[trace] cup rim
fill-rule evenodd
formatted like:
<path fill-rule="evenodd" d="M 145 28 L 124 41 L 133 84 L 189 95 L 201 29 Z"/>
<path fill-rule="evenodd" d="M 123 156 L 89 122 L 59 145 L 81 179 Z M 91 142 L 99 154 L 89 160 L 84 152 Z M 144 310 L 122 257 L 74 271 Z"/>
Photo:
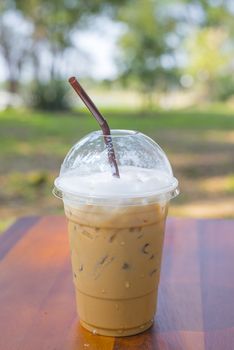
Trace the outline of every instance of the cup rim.
<path fill-rule="evenodd" d="M 104 137 L 109 137 L 113 138 L 118 137 L 129 137 L 136 136 L 142 134 L 141 132 L 136 130 L 120 129 L 112 129 L 110 130 L 111 134 L 109 135 L 105 135 L 101 130 L 97 130 L 90 133 L 89 135 L 92 134 L 99 135 L 97 136 Z"/>
<path fill-rule="evenodd" d="M 59 177 L 57 177 L 54 182 L 54 187 L 52 191 L 55 196 L 60 199 L 69 198 L 73 200 L 83 201 L 87 202 L 91 202 L 95 204 L 100 202 L 100 206 L 104 202 L 111 202 L 116 203 L 114 202 L 128 201 L 126 200 L 133 201 L 141 201 L 145 199 L 152 201 L 159 201 L 166 198 L 169 200 L 177 196 L 180 191 L 178 185 L 178 181 L 174 176 L 170 185 L 164 186 L 158 190 L 145 192 L 141 194 L 132 195 L 126 194 L 121 194 L 101 195 L 92 195 L 81 193 L 77 191 L 66 191 L 66 189 L 62 189 L 59 185 Z"/>

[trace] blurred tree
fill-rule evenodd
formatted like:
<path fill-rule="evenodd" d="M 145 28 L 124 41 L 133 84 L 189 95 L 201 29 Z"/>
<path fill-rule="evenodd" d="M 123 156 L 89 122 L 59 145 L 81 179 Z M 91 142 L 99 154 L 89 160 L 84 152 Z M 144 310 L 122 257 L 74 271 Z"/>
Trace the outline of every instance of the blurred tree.
<path fill-rule="evenodd" d="M 186 45 L 188 53 L 188 58 L 187 71 L 196 79 L 206 81 L 212 89 L 212 84 L 218 75 L 224 74 L 226 70 L 227 71 L 232 59 L 232 53 L 230 49 L 229 45 L 227 45 L 228 34 L 225 29 L 219 28 L 211 27 L 201 29 L 192 34 L 192 36 L 187 39 Z"/>
<path fill-rule="evenodd" d="M 221 75 L 215 82 L 215 84 L 213 90 L 213 94 L 212 96 L 214 100 L 226 101 L 234 97 L 234 77 L 233 75 L 229 75 L 225 74 L 227 75 Z"/>
<path fill-rule="evenodd" d="M 60 72 L 61 62 L 65 62 L 65 54 L 67 49 L 73 46 L 72 37 L 73 33 L 91 24 L 95 14 L 105 14 L 123 24 L 123 33 L 119 41 L 120 53 L 118 59 L 120 78 L 123 84 L 129 84 L 136 87 L 146 95 L 150 105 L 152 101 L 152 96 L 155 90 L 165 91 L 176 86 L 179 80 L 179 69 L 182 65 L 177 55 L 183 51 L 182 38 L 186 37 L 186 49 L 188 61 L 185 71 L 201 82 L 210 92 L 214 91 L 214 96 L 218 96 L 218 90 L 226 99 L 232 90 L 232 80 L 228 79 L 228 91 L 224 92 L 222 85 L 232 70 L 233 66 L 230 58 L 233 53 L 234 22 L 233 18 L 234 12 L 233 0 L 87 0 L 0 0 L 0 53 L 4 57 L 9 73 L 9 87 L 11 91 L 16 91 L 22 70 L 30 60 L 34 70 L 34 77 L 38 87 L 37 93 L 41 94 L 40 102 L 45 101 L 46 97 L 45 77 L 42 73 L 44 58 L 49 69 L 47 80 L 60 81 L 62 77 Z M 20 28 L 10 22 L 4 21 L 4 14 L 8 12 L 17 13 L 27 22 L 31 29 L 26 33 L 22 33 Z M 58 86 L 58 96 L 65 92 L 60 83 L 54 85 L 48 84 L 48 91 Z M 45 49 L 49 56 L 41 57 Z M 77 55 L 77 66 L 79 63 L 79 55 Z M 215 85 L 220 86 L 215 91 Z M 51 100 L 47 105 L 51 107 Z"/>
<path fill-rule="evenodd" d="M 204 27 L 224 26 L 229 29 L 234 29 L 233 16 L 234 9 L 233 6 L 233 0 L 183 0 L 191 5 L 194 5 L 197 9 L 201 11 L 199 18 L 200 24 Z"/>
<path fill-rule="evenodd" d="M 61 79 L 59 60 L 62 61 L 65 50 L 73 45 L 71 38 L 73 31 L 84 27 L 89 24 L 94 14 L 106 12 L 111 14 L 117 4 L 122 4 L 127 0 L 88 0 L 84 1 L 70 0 L 0 0 L 0 53 L 4 59 L 8 70 L 9 79 L 9 90 L 13 92 L 17 92 L 19 87 L 19 82 L 23 66 L 30 61 L 33 66 L 35 80 L 40 84 L 40 88 L 44 84 L 41 72 L 43 67 L 41 53 L 46 50 L 50 57 L 47 61 L 47 66 L 50 65 L 48 80 L 57 80 Z M 22 33 L 20 26 L 8 18 L 10 14 L 14 14 L 21 18 L 21 21 L 27 23 L 29 27 L 27 33 Z M 61 93 L 61 87 L 59 83 L 59 93 Z"/>
<path fill-rule="evenodd" d="M 122 54 L 118 57 L 122 83 L 127 84 L 133 84 L 142 90 L 151 100 L 153 90 L 158 89 L 162 91 L 177 85 L 179 75 L 184 71 L 200 81 L 200 86 L 205 88 L 208 96 L 218 96 L 218 91 L 222 92 L 222 98 L 227 97 L 232 91 L 232 80 L 228 79 L 228 91 L 225 90 L 223 85 L 226 80 L 225 76 L 233 70 L 232 59 L 233 55 L 234 19 L 234 11 L 233 0 L 145 0 L 143 4 L 140 0 L 136 0 L 120 7 L 118 13 L 118 19 L 125 25 L 122 37 L 119 42 Z M 184 38 L 186 42 L 186 52 L 184 52 L 183 45 Z M 187 52 L 187 65 L 183 63 Z M 184 56 L 178 59 L 180 53 Z"/>
<path fill-rule="evenodd" d="M 17 27 L 17 24 L 13 22 L 13 18 L 11 15 L 11 11 L 14 7 L 14 1 L 10 1 L 2 0 L 0 3 L 0 53 L 2 56 L 6 65 L 8 76 L 8 88 L 9 92 L 14 93 L 18 91 L 19 86 L 19 82 L 21 75 L 22 69 L 28 57 L 30 49 L 31 42 L 30 35 L 30 29 L 24 26 L 20 27 Z"/>
<path fill-rule="evenodd" d="M 233 73 L 234 37 L 234 14 L 233 1 L 227 0 L 214 1 L 208 0 L 204 0 L 198 1 L 194 0 L 189 2 L 190 6 L 196 5 L 202 12 L 199 24 L 186 39 L 185 44 L 187 56 L 187 64 L 184 70 L 193 76 L 195 83 L 198 83 L 199 88 L 204 90 L 204 98 L 210 100 L 215 99 L 219 99 L 223 100 L 228 98 L 233 95 L 234 87 L 234 80 L 230 78 L 230 73 Z"/>
<path fill-rule="evenodd" d="M 176 66 L 173 54 L 173 49 L 167 41 L 169 35 L 175 32 L 176 24 L 176 19 L 164 10 L 165 2 L 156 0 L 144 0 L 144 4 L 138 0 L 132 2 L 120 8 L 118 14 L 118 18 L 125 26 L 125 30 L 119 42 L 121 50 L 121 54 L 119 58 L 119 65 L 121 74 L 121 78 L 124 84 L 133 84 L 139 88 L 145 95 L 148 101 L 148 106 L 152 105 L 152 94 L 156 89 L 165 90 L 176 83 Z"/>
<path fill-rule="evenodd" d="M 55 111 L 57 110 L 62 111 L 70 109 L 70 102 L 67 97 L 67 93 L 68 87 L 62 79 L 58 80 L 54 79 L 47 82 L 43 82 L 39 81 L 35 82 L 31 88 L 32 93 L 30 97 L 31 97 L 29 104 L 33 107 L 38 109 L 42 109 L 50 111 Z"/>
<path fill-rule="evenodd" d="M 40 64 L 39 55 L 42 45 L 46 47 L 49 51 L 51 56 L 51 63 L 49 80 L 61 78 L 58 61 L 62 59 L 65 49 L 73 46 L 71 35 L 73 31 L 86 26 L 92 19 L 92 15 L 113 9 L 114 5 L 123 3 L 127 0 L 88 0 L 84 1 L 70 0 L 33 0 L 29 1 L 21 0 L 17 0 L 16 3 L 17 8 L 23 12 L 26 17 L 33 25 L 34 30 L 33 31 L 32 37 L 34 44 L 32 54 L 36 78 L 40 81 L 40 73 L 39 75 Z"/>
<path fill-rule="evenodd" d="M 26 61 L 30 51 L 30 37 L 24 33 L 20 32 L 19 30 L 15 30 L 13 26 L 5 22 L 3 18 L 0 17 L 0 52 L 5 62 L 8 72 L 8 88 L 9 92 L 14 93 L 18 92 L 19 85 L 19 81 L 21 77 L 22 68 Z"/>

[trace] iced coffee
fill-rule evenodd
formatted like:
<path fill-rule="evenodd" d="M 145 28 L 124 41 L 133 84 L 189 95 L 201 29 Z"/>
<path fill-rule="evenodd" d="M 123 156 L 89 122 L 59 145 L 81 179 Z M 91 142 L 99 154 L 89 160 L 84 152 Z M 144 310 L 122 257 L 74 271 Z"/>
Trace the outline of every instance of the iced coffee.
<path fill-rule="evenodd" d="M 110 336 L 125 336 L 139 333 L 149 328 L 152 324 L 156 308 L 165 225 L 169 200 L 177 194 L 177 181 L 161 167 L 158 169 L 132 165 L 119 165 L 120 179 L 114 178 L 105 167 L 101 171 L 92 163 L 91 168 L 97 170 L 87 173 L 85 167 L 80 168 L 78 172 L 71 170 L 71 153 L 65 160 L 65 165 L 61 168 L 66 175 L 60 177 L 55 184 L 62 192 L 65 211 L 68 222 L 69 237 L 74 284 L 76 293 L 77 309 L 81 324 L 87 329 L 95 333 Z M 163 168 L 170 167 L 169 162 L 162 157 L 163 151 L 159 148 L 160 154 L 158 164 L 167 163 Z M 116 150 L 121 156 L 121 149 L 116 143 Z M 135 163 L 139 153 L 135 147 Z M 141 158 L 143 163 L 148 159 Z M 128 147 L 122 143 L 121 147 Z M 83 158 L 78 158 L 81 163 Z M 77 154 L 73 161 L 77 160 Z M 143 146 L 141 141 L 141 150 Z"/>
<path fill-rule="evenodd" d="M 65 205 L 65 212 L 69 222 L 69 235 L 74 282 L 76 290 L 77 308 L 82 324 L 91 331 L 106 335 L 129 335 L 137 333 L 149 328 L 152 323 L 155 312 L 163 242 L 165 221 L 168 205 L 152 204 L 151 205 L 131 206 L 121 208 L 115 207 L 97 207 L 88 205 L 78 208 Z"/>

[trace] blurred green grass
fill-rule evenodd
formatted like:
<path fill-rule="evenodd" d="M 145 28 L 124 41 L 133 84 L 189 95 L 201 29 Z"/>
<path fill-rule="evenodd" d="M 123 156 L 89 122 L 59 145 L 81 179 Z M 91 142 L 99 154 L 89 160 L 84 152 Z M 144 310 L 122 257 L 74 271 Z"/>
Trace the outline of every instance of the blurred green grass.
<path fill-rule="evenodd" d="M 111 128 L 116 129 L 137 129 L 144 132 L 152 128 L 165 128 L 188 129 L 192 128 L 199 129 L 234 129 L 234 112 L 225 109 L 216 111 L 209 108 L 207 111 L 194 110 L 188 109 L 187 110 L 165 111 L 156 110 L 151 112 L 147 111 L 142 111 L 110 109 L 104 109 L 103 113 L 108 120 Z M 97 129 L 97 124 L 87 111 L 82 110 L 72 113 L 50 113 L 30 111 L 7 110 L 0 113 L 1 126 L 10 130 L 13 136 L 15 131 L 17 135 L 19 128 L 24 129 L 25 134 L 32 139 L 43 131 L 43 135 L 54 136 L 60 136 L 64 138 L 70 137 L 73 135 L 79 137 L 79 133 L 88 132 Z M 1 128 L 1 136 L 4 137 L 5 131 Z"/>
<path fill-rule="evenodd" d="M 73 143 L 84 135 L 98 128 L 96 121 L 86 112 L 82 110 L 75 113 L 49 113 L 30 111 L 27 110 L 23 111 L 9 110 L 0 113 L 0 121 L 1 125 L 0 132 L 0 154 L 5 155 L 21 154 L 27 156 L 33 155 L 36 150 L 46 154 L 53 148 L 53 155 L 63 155 L 67 148 L 67 144 L 71 145 Z M 176 111 L 161 111 L 157 110 L 150 112 L 142 111 L 122 110 L 111 109 L 102 111 L 113 129 L 132 129 L 139 130 L 148 134 L 153 134 L 155 130 L 164 129 L 174 129 L 174 133 L 182 131 L 185 135 L 186 129 L 199 131 L 212 129 L 225 130 L 229 130 L 234 129 L 234 122 L 233 113 L 224 111 L 218 112 L 210 110 L 206 111 L 194 111 L 190 110 Z"/>
<path fill-rule="evenodd" d="M 231 110 L 229 111 L 225 108 L 216 107 L 205 110 L 192 109 L 171 111 L 154 110 L 150 112 L 118 109 L 104 109 L 103 113 L 113 129 L 135 129 L 147 134 L 157 141 L 166 150 L 176 175 L 180 179 L 182 193 L 175 202 L 172 213 L 176 214 L 187 213 L 184 209 L 186 205 L 196 204 L 206 200 L 210 206 L 218 200 L 229 201 L 233 193 L 234 115 Z M 51 192 L 54 177 L 57 176 L 63 158 L 72 145 L 86 134 L 98 128 L 96 121 L 83 109 L 70 113 L 48 113 L 25 110 L 8 110 L 0 113 L 0 179 L 1 183 L 0 192 L 0 208 L 3 213 L 0 220 L 0 230 L 2 230 L 15 218 L 22 215 L 62 213 L 61 203 L 52 196 Z M 229 209 L 221 215 L 228 217 L 232 216 Z M 218 182 L 218 188 L 215 192 L 215 187 Z"/>

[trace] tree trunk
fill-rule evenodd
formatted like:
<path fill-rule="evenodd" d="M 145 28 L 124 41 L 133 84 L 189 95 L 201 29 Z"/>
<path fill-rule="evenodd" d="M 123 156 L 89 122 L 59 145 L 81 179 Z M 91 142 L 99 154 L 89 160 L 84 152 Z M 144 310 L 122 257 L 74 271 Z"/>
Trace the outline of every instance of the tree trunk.
<path fill-rule="evenodd" d="M 18 93 L 19 89 L 19 84 L 18 80 L 11 78 L 10 78 L 8 82 L 8 90 L 10 93 L 14 93 L 14 94 Z"/>

